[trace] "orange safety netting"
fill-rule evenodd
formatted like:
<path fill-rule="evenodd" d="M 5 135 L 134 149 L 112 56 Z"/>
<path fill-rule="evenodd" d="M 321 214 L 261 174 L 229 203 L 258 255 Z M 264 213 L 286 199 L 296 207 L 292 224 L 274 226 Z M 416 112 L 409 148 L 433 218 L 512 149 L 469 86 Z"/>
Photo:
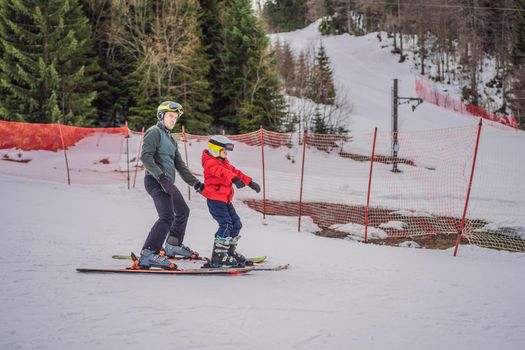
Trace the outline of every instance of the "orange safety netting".
<path fill-rule="evenodd" d="M 248 189 L 237 191 L 236 198 L 264 215 L 280 215 L 295 218 L 299 227 L 307 224 L 306 216 L 322 230 L 357 239 L 371 239 L 424 236 L 455 235 L 460 232 L 471 176 L 473 182 L 462 234 L 474 244 L 525 252 L 525 236 L 523 219 L 525 191 L 525 171 L 518 152 L 507 152 L 510 147 L 525 147 L 525 138 L 517 131 L 491 130 L 491 139 L 481 136 L 475 173 L 472 174 L 478 125 L 457 128 L 397 133 L 398 153 L 392 152 L 393 134 L 378 130 L 374 146 L 374 133 L 352 133 L 348 135 L 283 133 L 261 130 L 239 135 L 227 135 L 236 143 L 234 151 L 229 153 L 230 162 L 261 185 L 262 191 L 258 194 Z M 53 125 L 42 125 L 0 122 L 0 173 L 66 183 L 69 175 L 72 184 L 126 183 L 144 175 L 139 156 L 143 133 L 128 132 L 127 128 L 104 129 L 78 128 Z M 174 135 L 182 155 L 195 175 L 202 180 L 201 153 L 207 146 L 208 136 L 179 133 Z M 175 184 L 183 189 L 187 186 L 178 176 Z M 188 197 L 193 191 L 188 187 Z M 63 138 L 66 150 L 61 146 Z"/>
<path fill-rule="evenodd" d="M 281 215 L 293 217 L 311 217 L 314 223 L 327 232 L 347 233 L 354 239 L 364 239 L 366 227 L 367 239 L 444 235 L 454 237 L 461 230 L 471 173 L 475 184 L 461 233 L 476 244 L 518 251 L 525 251 L 525 232 L 521 233 L 519 224 L 515 223 L 521 216 L 524 205 L 518 198 L 525 198 L 525 188 L 513 179 L 524 177 L 524 168 L 495 155 L 507 147 L 502 143 L 499 150 L 482 140 L 476 173 L 472 173 L 478 126 L 472 126 L 415 132 L 401 132 L 396 135 L 400 148 L 395 158 L 392 151 L 392 133 L 378 131 L 372 173 L 370 178 L 373 133 L 341 135 L 278 133 L 261 130 L 247 134 L 227 136 L 238 143 L 229 156 L 231 162 L 263 185 L 263 197 L 250 191 L 239 191 L 237 197 L 254 209 L 268 215 Z M 189 164 L 197 176 L 201 174 L 200 155 L 206 144 L 208 137 L 185 134 Z M 500 201 L 508 202 L 504 210 L 491 210 Z M 369 176 L 371 181 L 370 196 L 367 217 L 367 201 Z M 494 178 L 507 178 L 504 183 L 495 185 Z M 514 192 L 514 202 L 508 198 L 508 191 Z M 500 163 L 491 165 L 488 172 L 487 163 Z M 511 226 L 504 222 L 515 222 Z M 486 202 L 489 197 L 494 203 Z M 512 169 L 511 176 L 506 170 Z"/>
<path fill-rule="evenodd" d="M 128 129 L 124 127 L 118 128 L 86 128 L 67 126 L 59 124 L 32 124 L 16 122 L 0 121 L 0 149 L 5 149 L 14 148 L 24 151 L 41 150 L 56 151 L 68 148 L 92 133 L 122 134 L 126 135 Z"/>
<path fill-rule="evenodd" d="M 429 81 L 423 80 L 416 80 L 416 94 L 425 101 L 454 111 L 460 113 L 479 117 L 514 128 L 519 128 L 519 125 L 514 116 L 501 115 L 493 113 L 482 108 L 471 104 L 466 104 L 455 98 L 437 91 Z"/>
<path fill-rule="evenodd" d="M 125 160 L 131 155 L 135 159 L 141 135 L 129 134 L 128 127 L 114 128 L 87 128 L 68 126 L 57 124 L 35 124 L 0 121 L 0 173 L 51 181 L 79 183 L 112 183 L 121 182 L 128 178 L 128 166 Z M 130 147 L 130 155 L 126 149 Z"/>

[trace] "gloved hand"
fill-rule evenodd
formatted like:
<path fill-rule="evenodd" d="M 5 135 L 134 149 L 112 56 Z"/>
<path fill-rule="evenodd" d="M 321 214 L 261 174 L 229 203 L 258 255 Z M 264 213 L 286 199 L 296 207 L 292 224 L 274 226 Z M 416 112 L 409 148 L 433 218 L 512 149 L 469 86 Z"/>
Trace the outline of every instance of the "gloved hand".
<path fill-rule="evenodd" d="M 170 195 L 175 193 L 177 189 L 176 188 L 172 181 L 171 181 L 169 177 L 164 174 L 161 174 L 158 178 L 157 180 L 165 192 Z"/>
<path fill-rule="evenodd" d="M 243 183 L 238 177 L 235 177 L 233 180 L 233 182 L 238 189 L 245 187 L 244 181 Z"/>
<path fill-rule="evenodd" d="M 196 192 L 198 193 L 202 193 L 202 192 L 204 188 L 204 184 L 199 181 L 197 181 L 193 186 Z"/>
<path fill-rule="evenodd" d="M 259 185 L 256 183 L 252 181 L 247 185 L 256 192 L 259 193 L 261 189 Z"/>

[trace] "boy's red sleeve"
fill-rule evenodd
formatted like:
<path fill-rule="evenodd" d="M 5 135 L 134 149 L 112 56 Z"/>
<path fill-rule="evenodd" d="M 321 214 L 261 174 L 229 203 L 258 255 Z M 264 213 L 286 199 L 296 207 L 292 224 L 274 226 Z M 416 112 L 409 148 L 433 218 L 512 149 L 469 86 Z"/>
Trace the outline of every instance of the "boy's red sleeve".
<path fill-rule="evenodd" d="M 252 178 L 246 175 L 241 171 L 237 169 L 230 164 L 231 169 L 234 174 L 244 183 L 247 185 L 252 181 Z"/>
<path fill-rule="evenodd" d="M 216 177 L 223 178 L 227 179 L 231 183 L 236 176 L 237 178 L 237 174 L 222 166 L 218 161 L 214 159 L 210 159 L 210 160 L 205 161 L 203 165 L 204 169 L 205 170 L 209 171 L 210 174 Z"/>

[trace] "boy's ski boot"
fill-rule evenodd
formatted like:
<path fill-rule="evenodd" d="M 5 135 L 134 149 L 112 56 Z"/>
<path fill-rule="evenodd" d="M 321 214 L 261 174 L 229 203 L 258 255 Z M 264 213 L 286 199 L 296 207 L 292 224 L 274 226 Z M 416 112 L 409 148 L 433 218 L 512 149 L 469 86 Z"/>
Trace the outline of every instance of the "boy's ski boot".
<path fill-rule="evenodd" d="M 172 262 L 164 255 L 162 251 L 158 255 L 151 250 L 147 249 L 143 249 L 141 252 L 140 258 L 138 258 L 132 253 L 133 264 L 132 269 L 148 269 L 151 267 L 155 267 L 170 270 L 177 270 L 178 268 L 176 264 Z"/>
<path fill-rule="evenodd" d="M 192 259 L 199 259 L 199 254 L 188 247 L 180 243 L 179 239 L 173 236 L 169 236 L 166 241 L 164 249 L 168 258 L 174 258 L 178 256 L 181 256 L 185 258 Z"/>
<path fill-rule="evenodd" d="M 224 237 L 215 237 L 211 260 L 206 263 L 201 267 L 205 268 L 209 268 L 240 267 L 244 267 L 244 265 L 239 263 L 234 257 L 228 255 L 228 251 L 230 246 L 230 237 L 222 238 Z"/>
<path fill-rule="evenodd" d="M 245 256 L 240 253 L 236 250 L 238 242 L 241 237 L 240 235 L 230 239 L 230 245 L 228 251 L 228 255 L 236 259 L 239 264 L 247 266 L 252 266 L 255 264 L 251 261 L 247 260 Z"/>

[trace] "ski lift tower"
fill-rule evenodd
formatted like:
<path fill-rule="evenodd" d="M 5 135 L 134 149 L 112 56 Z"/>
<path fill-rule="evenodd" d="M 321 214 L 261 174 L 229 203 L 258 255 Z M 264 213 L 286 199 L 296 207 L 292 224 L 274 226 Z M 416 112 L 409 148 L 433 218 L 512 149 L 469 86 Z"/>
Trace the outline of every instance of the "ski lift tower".
<path fill-rule="evenodd" d="M 392 161 L 393 167 L 391 171 L 396 173 L 401 172 L 398 168 L 398 154 L 400 147 L 398 137 L 398 106 L 401 104 L 409 103 L 413 101 L 417 102 L 417 104 L 411 106 L 413 113 L 417 106 L 423 102 L 422 98 L 408 97 L 398 97 L 398 79 L 397 79 L 393 79 L 392 98 Z"/>

